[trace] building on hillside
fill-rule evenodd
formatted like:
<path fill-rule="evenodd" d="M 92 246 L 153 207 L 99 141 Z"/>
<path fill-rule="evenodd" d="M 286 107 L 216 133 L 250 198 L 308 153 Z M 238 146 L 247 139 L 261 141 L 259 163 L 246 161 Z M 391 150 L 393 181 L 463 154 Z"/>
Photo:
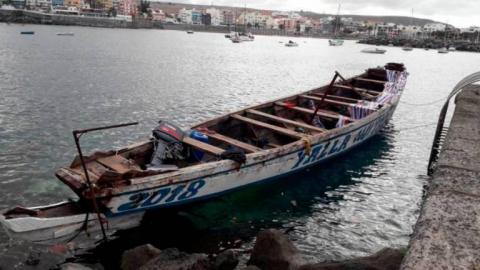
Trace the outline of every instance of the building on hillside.
<path fill-rule="evenodd" d="M 223 10 L 222 12 L 222 16 L 223 20 L 222 20 L 221 24 L 226 25 L 231 25 L 235 24 L 235 19 L 234 12 L 233 12 L 230 10 Z"/>
<path fill-rule="evenodd" d="M 52 0 L 52 6 L 63 6 L 64 4 L 64 0 Z"/>
<path fill-rule="evenodd" d="M 420 37 L 423 31 L 422 32 L 422 27 L 414 25 L 406 25 L 408 26 L 402 25 L 398 25 L 397 27 L 400 31 L 400 36 L 404 38 L 413 38 Z"/>
<path fill-rule="evenodd" d="M 156 9 L 152 10 L 152 20 L 155 21 L 161 21 L 161 22 L 165 21 L 166 17 L 165 12 L 164 14 L 163 10 L 159 9 Z"/>
<path fill-rule="evenodd" d="M 178 21 L 179 21 L 184 24 L 192 24 L 192 10 L 188 10 L 184 8 L 183 8 L 178 11 L 177 16 Z"/>
<path fill-rule="evenodd" d="M 71 7 L 75 7 L 79 9 L 83 7 L 84 5 L 84 4 L 83 0 L 64 0 L 64 5 L 67 6 Z"/>
<path fill-rule="evenodd" d="M 400 33 L 400 29 L 398 29 L 397 25 L 393 23 L 386 23 L 384 24 L 377 24 L 375 27 L 374 33 L 375 37 L 380 37 L 391 38 L 398 37 Z"/>
<path fill-rule="evenodd" d="M 211 20 L 211 25 L 217 26 L 222 24 L 224 20 L 224 14 L 221 10 L 214 8 L 207 8 L 205 11 L 205 13 L 210 14 Z"/>
<path fill-rule="evenodd" d="M 192 24 L 202 24 L 202 19 L 203 15 L 202 12 L 194 9 L 191 12 L 192 16 L 191 21 L 192 19 Z"/>
<path fill-rule="evenodd" d="M 431 33 L 434 32 L 442 32 L 446 30 L 447 25 L 442 23 L 426 23 L 423 28 L 423 32 Z"/>
<path fill-rule="evenodd" d="M 49 9 L 52 5 L 52 0 L 25 0 L 25 7 L 28 9 Z"/>
<path fill-rule="evenodd" d="M 137 6 L 135 0 L 119 0 L 119 5 L 118 14 L 126 16 L 135 16 L 137 13 Z"/>
<path fill-rule="evenodd" d="M 201 24 L 206 25 L 212 25 L 212 18 L 210 13 L 202 13 Z"/>

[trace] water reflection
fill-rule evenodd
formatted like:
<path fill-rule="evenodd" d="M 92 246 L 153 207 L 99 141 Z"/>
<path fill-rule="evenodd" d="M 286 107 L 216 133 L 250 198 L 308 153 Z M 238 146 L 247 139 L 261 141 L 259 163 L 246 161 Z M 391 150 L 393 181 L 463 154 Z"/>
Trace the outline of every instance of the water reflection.
<path fill-rule="evenodd" d="M 335 205 L 345 200 L 352 200 L 361 204 L 370 193 L 357 191 L 354 195 L 348 194 L 347 190 L 356 185 L 361 185 L 361 178 L 367 175 L 371 177 L 379 163 L 389 159 L 389 153 L 393 146 L 393 137 L 383 132 L 349 153 L 304 171 L 266 183 L 246 188 L 204 203 L 175 209 L 161 210 L 147 213 L 141 227 L 119 233 L 119 238 L 95 249 L 89 259 L 100 259 L 107 266 L 113 269 L 117 266 L 122 251 L 140 245 L 149 243 L 161 248 L 175 247 L 188 252 L 201 252 L 216 253 L 225 248 L 237 248 L 245 250 L 251 247 L 255 235 L 263 228 L 289 228 L 293 235 L 306 233 L 305 228 L 310 217 L 327 227 L 343 225 L 331 220 L 322 220 L 323 213 L 339 211 Z"/>

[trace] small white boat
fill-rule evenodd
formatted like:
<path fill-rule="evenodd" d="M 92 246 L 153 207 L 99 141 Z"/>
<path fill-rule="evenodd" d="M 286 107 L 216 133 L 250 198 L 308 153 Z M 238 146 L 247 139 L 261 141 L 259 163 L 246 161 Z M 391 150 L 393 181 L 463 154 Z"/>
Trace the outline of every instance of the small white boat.
<path fill-rule="evenodd" d="M 446 54 L 450 51 L 445 47 L 443 47 L 439 49 L 438 52 L 438 53 L 445 54 Z"/>
<path fill-rule="evenodd" d="M 390 44 L 389 42 L 388 47 L 394 47 L 394 46 L 391 42 Z"/>
<path fill-rule="evenodd" d="M 383 54 L 388 50 L 376 48 L 365 48 L 367 49 L 363 49 L 361 52 L 365 53 L 378 54 Z"/>
<path fill-rule="evenodd" d="M 187 34 L 194 34 L 194 31 L 193 30 L 189 30 L 188 29 Z"/>
<path fill-rule="evenodd" d="M 341 39 L 337 39 L 338 38 L 334 39 L 330 39 L 329 41 L 329 45 L 332 46 L 342 46 L 344 42 L 345 41 Z"/>
<path fill-rule="evenodd" d="M 0 222 L 10 236 L 37 243 L 48 244 L 65 242 L 74 238 L 97 240 L 99 235 L 109 236 L 113 231 L 138 226 L 145 211 L 189 204 L 219 196 L 231 191 L 304 170 L 345 153 L 372 138 L 387 124 L 396 109 L 406 83 L 408 74 L 403 64 L 389 63 L 383 68 L 372 68 L 359 75 L 339 81 L 340 75 L 336 72 L 330 84 L 300 93 L 236 111 L 192 126 L 186 131 L 172 124 L 162 121 L 152 131 L 152 138 L 121 149 L 98 152 L 84 157 L 79 142 L 80 135 L 90 132 L 139 124 L 133 123 L 73 131 L 78 153 L 73 162 L 56 171 L 57 178 L 69 187 L 78 196 L 79 200 L 32 208 L 17 207 L 0 213 Z"/>
<path fill-rule="evenodd" d="M 451 45 L 448 49 L 448 51 L 456 51 L 456 48 L 452 46 Z"/>
<path fill-rule="evenodd" d="M 58 36 L 74 36 L 74 33 L 70 32 L 61 32 L 56 34 Z"/>
<path fill-rule="evenodd" d="M 406 46 L 402 47 L 402 50 L 405 51 L 412 51 L 413 49 L 413 47 L 409 46 Z"/>
<path fill-rule="evenodd" d="M 291 40 L 289 40 L 286 44 L 285 42 L 285 46 L 288 47 L 298 47 L 299 45 L 299 44 Z"/>

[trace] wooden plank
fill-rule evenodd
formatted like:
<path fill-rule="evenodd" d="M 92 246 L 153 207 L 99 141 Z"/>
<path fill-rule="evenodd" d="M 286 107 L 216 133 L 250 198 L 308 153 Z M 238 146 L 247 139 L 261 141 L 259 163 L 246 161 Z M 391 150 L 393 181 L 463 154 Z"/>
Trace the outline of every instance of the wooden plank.
<path fill-rule="evenodd" d="M 260 148 L 241 141 L 228 137 L 218 133 L 207 133 L 206 135 L 211 138 L 220 141 L 224 142 L 233 146 L 235 146 L 244 150 L 250 153 L 262 151 L 263 149 Z"/>
<path fill-rule="evenodd" d="M 354 78 L 354 79 L 361 81 L 370 82 L 380 84 L 384 84 L 388 81 L 384 81 L 378 80 L 370 79 L 360 77 Z"/>
<path fill-rule="evenodd" d="M 252 109 L 245 111 L 248 113 L 267 118 L 273 121 L 292 125 L 308 129 L 309 130 L 320 132 L 325 132 L 326 130 L 315 126 L 300 122 L 284 118 L 266 113 L 256 110 Z"/>
<path fill-rule="evenodd" d="M 352 103 L 348 103 L 334 100 L 325 98 L 324 100 L 323 98 L 323 102 L 337 105 L 346 106 L 350 106 L 351 104 Z M 318 101 L 322 101 L 322 98 L 320 97 L 311 96 L 307 95 L 300 95 L 300 97 L 307 99 Z"/>
<path fill-rule="evenodd" d="M 139 166 L 130 162 L 130 161 L 123 157 L 119 155 L 114 155 L 112 156 L 105 157 L 99 158 L 98 157 L 97 162 L 109 168 L 114 171 L 119 172 L 117 173 L 123 174 L 133 170 L 141 170 Z"/>
<path fill-rule="evenodd" d="M 362 88 L 348 86 L 344 85 L 336 84 L 333 86 L 336 87 L 345 89 L 349 89 L 349 90 L 353 89 L 359 92 L 361 92 L 373 95 L 377 95 L 381 92 L 375 91 L 374 91 Z"/>
<path fill-rule="evenodd" d="M 360 98 L 351 98 L 339 96 L 333 95 L 328 95 L 325 97 L 332 99 L 336 99 L 342 101 L 354 103 L 356 103 L 360 100 L 363 100 Z M 320 97 L 323 97 L 323 93 L 309 93 L 308 95 Z"/>
<path fill-rule="evenodd" d="M 189 137 L 184 137 L 183 142 L 193 147 L 206 152 L 217 156 L 223 153 L 225 150 L 221 148 L 202 142 Z"/>
<path fill-rule="evenodd" d="M 301 107 L 296 106 L 294 107 L 287 106 L 285 103 L 281 102 L 276 102 L 275 104 L 279 106 L 281 106 L 290 109 L 300 112 L 309 114 L 313 114 L 316 112 L 313 110 Z M 323 110 L 318 110 L 317 115 L 333 119 L 339 119 L 339 118 L 341 115 L 337 113 L 329 111 Z M 346 116 L 344 116 L 345 119 L 351 122 L 356 121 Z"/>
<path fill-rule="evenodd" d="M 283 134 L 297 139 L 301 139 L 308 136 L 308 135 L 300 133 L 284 128 L 269 124 L 259 121 L 245 117 L 241 116 L 237 114 L 233 114 L 235 115 L 231 115 L 231 117 L 237 120 L 250 124 L 257 126 L 275 131 L 275 132 Z"/>

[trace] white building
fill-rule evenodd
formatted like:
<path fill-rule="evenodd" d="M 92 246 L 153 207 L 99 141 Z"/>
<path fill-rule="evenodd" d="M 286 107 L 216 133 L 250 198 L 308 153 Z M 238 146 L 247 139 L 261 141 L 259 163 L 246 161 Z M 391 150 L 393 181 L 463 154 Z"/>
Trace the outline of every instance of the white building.
<path fill-rule="evenodd" d="M 462 33 L 471 33 L 480 32 L 480 27 L 476 26 L 471 26 L 467 28 L 461 28 L 460 31 Z"/>
<path fill-rule="evenodd" d="M 210 14 L 211 18 L 211 25 L 217 26 L 222 24 L 224 22 L 224 18 L 223 11 L 220 10 L 215 8 L 207 8 L 205 12 L 205 13 Z"/>
<path fill-rule="evenodd" d="M 51 7 L 52 3 L 52 0 L 26 0 L 25 4 L 27 8 L 31 9 L 42 8 L 46 8 Z"/>
<path fill-rule="evenodd" d="M 424 25 L 423 30 L 425 32 L 430 33 L 438 31 L 445 31 L 446 27 L 446 24 L 440 23 L 428 23 Z"/>
<path fill-rule="evenodd" d="M 261 28 L 267 27 L 267 23 L 271 17 L 272 16 L 262 14 L 261 12 L 244 12 L 240 15 L 238 20 L 240 24 L 251 24 L 249 25 L 254 26 L 263 27 Z"/>
<path fill-rule="evenodd" d="M 400 31 L 400 35 L 405 38 L 411 38 L 416 37 L 422 33 L 422 27 L 414 25 L 406 25 L 408 26 L 402 25 L 397 25 L 397 27 Z"/>
<path fill-rule="evenodd" d="M 187 24 L 191 24 L 193 23 L 192 18 L 192 10 L 188 10 L 184 8 L 183 8 L 178 12 L 177 16 L 178 20 L 182 23 Z"/>

